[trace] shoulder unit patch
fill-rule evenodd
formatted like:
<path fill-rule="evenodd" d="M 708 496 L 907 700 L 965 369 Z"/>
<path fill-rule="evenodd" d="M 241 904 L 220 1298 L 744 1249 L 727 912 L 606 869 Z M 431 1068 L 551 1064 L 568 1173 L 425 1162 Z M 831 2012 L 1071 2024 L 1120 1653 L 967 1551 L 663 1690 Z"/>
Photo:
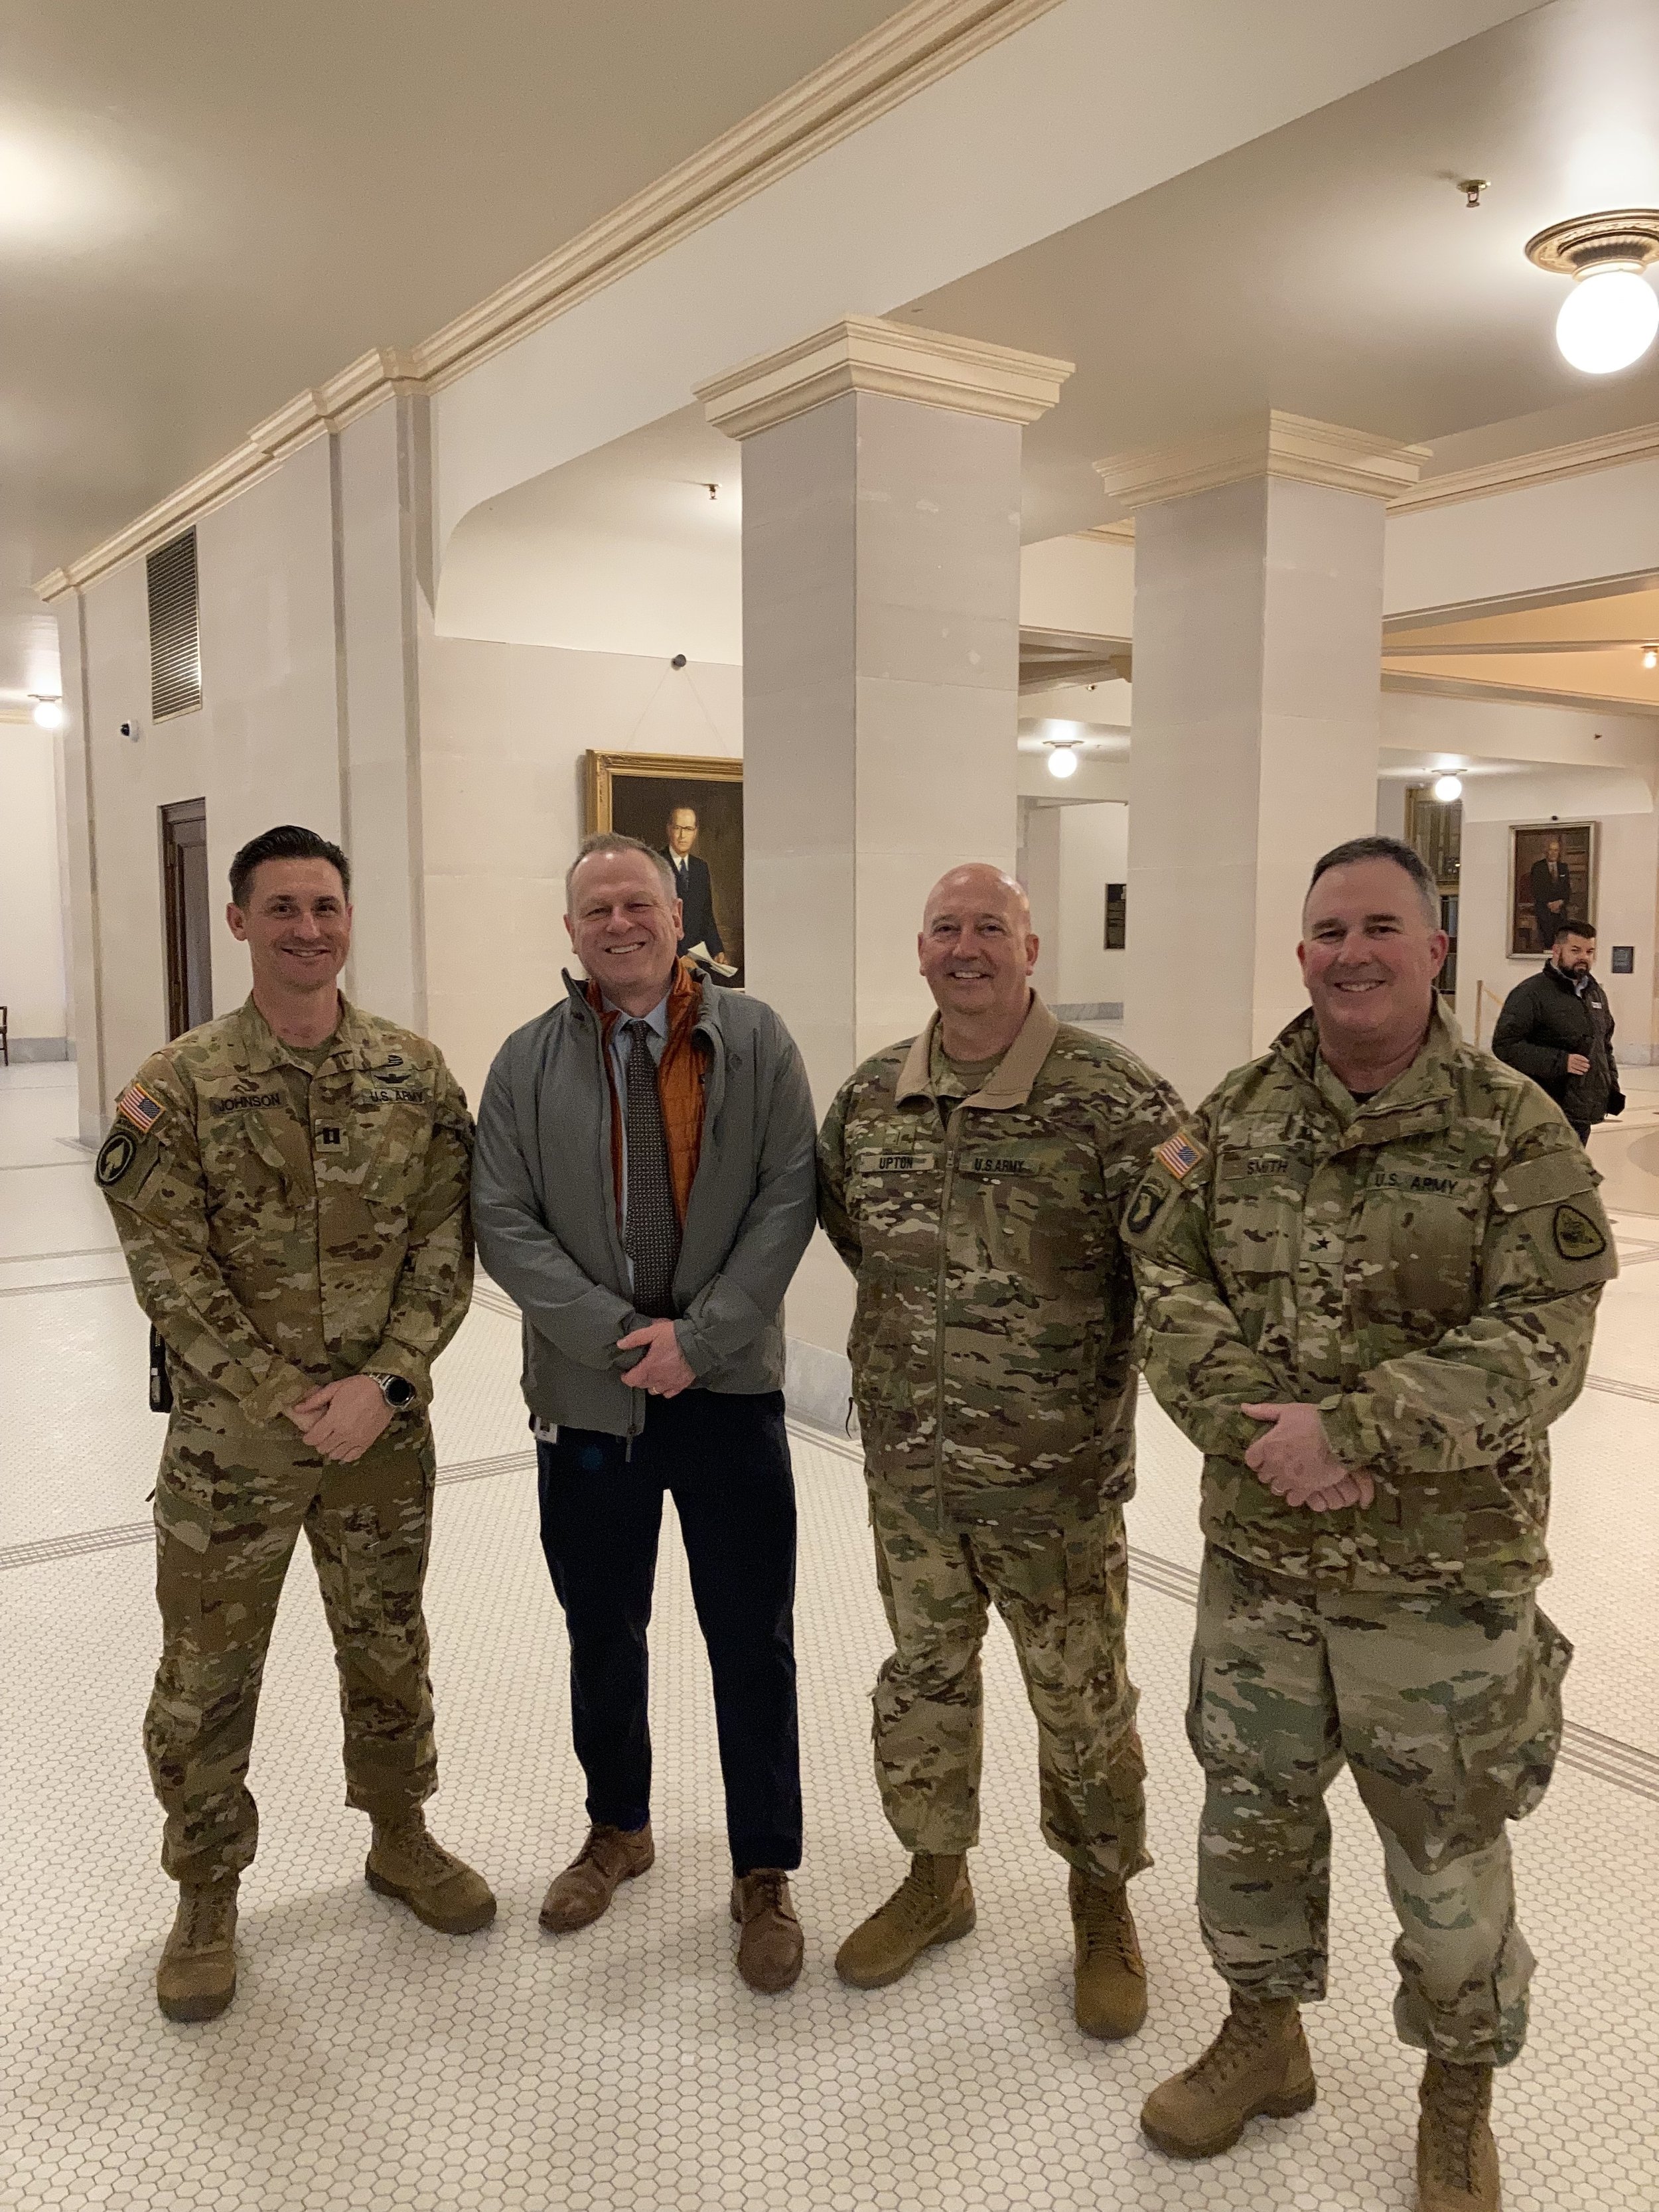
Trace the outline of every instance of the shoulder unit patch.
<path fill-rule="evenodd" d="M 1581 1262 L 1598 1257 L 1607 1249 L 1606 1240 L 1594 1219 L 1575 1206 L 1565 1203 L 1557 1207 L 1553 1218 L 1553 1237 L 1560 1255 L 1570 1261 Z"/>

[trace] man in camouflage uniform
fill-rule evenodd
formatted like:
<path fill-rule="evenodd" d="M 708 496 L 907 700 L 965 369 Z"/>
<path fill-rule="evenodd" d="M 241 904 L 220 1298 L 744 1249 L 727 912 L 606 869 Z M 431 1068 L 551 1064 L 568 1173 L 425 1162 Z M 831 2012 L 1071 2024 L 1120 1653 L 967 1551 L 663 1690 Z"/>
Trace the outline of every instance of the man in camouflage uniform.
<path fill-rule="evenodd" d="M 855 1987 L 878 1987 L 903 1975 L 926 1947 L 967 1934 L 975 1917 L 965 1856 L 977 1840 L 981 1735 L 981 1646 L 993 1602 L 1012 1632 L 1038 1728 L 1042 1833 L 1070 1866 L 1079 2025 L 1102 2038 L 1132 2034 L 1146 2015 L 1145 1978 L 1125 1886 L 1145 1866 L 1143 1764 L 1124 1652 L 1127 1561 L 1121 1507 L 1133 1482 L 1133 1285 L 1116 1223 L 1154 1146 L 1177 1126 L 1181 1105 L 1167 1085 L 1121 1048 L 1057 1021 L 1029 987 L 1038 947 L 1020 886 L 993 867 L 975 865 L 950 872 L 929 895 L 919 943 L 921 969 L 940 1011 L 925 1032 L 866 1061 L 840 1091 L 819 1137 L 820 1219 L 859 1282 L 850 1351 L 864 1441 L 878 1583 L 895 1644 L 874 1690 L 874 1755 L 885 1812 L 913 1863 L 902 1888 L 842 1944 L 836 1971 Z"/>
<path fill-rule="evenodd" d="M 335 984 L 349 945 L 349 867 L 342 852 L 311 831 L 284 826 L 252 842 L 233 862 L 230 927 L 252 953 L 252 995 L 236 1013 L 198 1027 L 150 1056 L 123 1096 L 96 1164 L 140 1300 L 161 1341 L 171 1415 L 155 1500 L 163 1650 L 144 1729 L 153 1784 L 166 1813 L 162 1866 L 181 1887 L 178 1914 L 156 1975 L 161 2008 L 173 2020 L 211 2019 L 232 2001 L 237 1881 L 255 1854 L 258 1814 L 246 1782 L 262 1670 L 288 1561 L 302 1526 L 312 1549 L 339 1669 L 349 1802 L 372 1815 L 367 1880 L 435 1928 L 457 1932 L 486 1925 L 495 1907 L 485 1882 L 428 1835 L 421 1807 L 436 1785 L 427 1634 L 421 1605 L 435 1471 L 428 1413 L 431 1363 L 465 1314 L 473 1266 L 466 1199 L 472 1130 L 464 1097 L 432 1043 L 344 1003 Z"/>
<path fill-rule="evenodd" d="M 1433 879 L 1409 847 L 1367 836 L 1324 856 L 1308 896 L 1299 955 L 1312 1004 L 1257 1061 L 1229 1075 L 1152 1164 L 1125 1226 L 1146 1295 L 1148 1382 L 1204 1457 L 1201 1517 L 1206 1540 L 1188 1731 L 1208 1780 L 1199 1849 L 1200 1923 L 1231 1996 L 1231 2016 L 1210 2050 L 1146 2100 L 1144 2130 L 1172 2155 L 1204 2157 L 1231 2146 L 1251 2116 L 1304 2110 L 1316 2089 L 1297 2008 L 1325 1994 L 1329 1832 L 1323 1795 L 1345 1759 L 1380 1833 L 1399 1923 L 1397 2031 L 1425 2053 L 1417 2162 L 1421 2212 L 1492 2212 L 1500 2196 L 1489 2115 L 1492 2072 L 1522 2047 L 1532 1957 L 1516 1925 L 1506 1824 L 1534 1808 L 1548 1783 L 1560 1735 L 1560 1686 L 1571 1649 L 1534 1603 L 1547 1564 L 1548 1429 L 1583 1387 L 1599 1292 L 1616 1267 L 1593 1171 L 1559 1110 L 1532 1084 L 1462 1041 L 1431 988 L 1446 951 Z"/>

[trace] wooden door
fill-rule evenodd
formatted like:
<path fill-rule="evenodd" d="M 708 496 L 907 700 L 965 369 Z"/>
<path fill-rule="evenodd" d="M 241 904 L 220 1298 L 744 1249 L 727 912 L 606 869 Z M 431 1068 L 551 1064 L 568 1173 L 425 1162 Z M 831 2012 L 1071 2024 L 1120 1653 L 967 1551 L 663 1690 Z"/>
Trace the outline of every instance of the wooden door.
<path fill-rule="evenodd" d="M 204 799 L 196 799 L 164 805 L 160 809 L 167 963 L 167 1033 L 170 1039 L 211 1018 L 213 1012 L 210 950 L 211 908 L 207 861 Z"/>

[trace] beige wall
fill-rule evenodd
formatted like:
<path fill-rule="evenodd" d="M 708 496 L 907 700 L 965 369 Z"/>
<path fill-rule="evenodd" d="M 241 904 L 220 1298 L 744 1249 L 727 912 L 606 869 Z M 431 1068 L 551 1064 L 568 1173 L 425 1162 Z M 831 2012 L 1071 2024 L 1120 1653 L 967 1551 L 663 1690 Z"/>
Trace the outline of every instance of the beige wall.
<path fill-rule="evenodd" d="M 562 922 L 564 873 L 582 833 L 582 763 L 586 750 L 731 757 L 741 753 L 741 671 L 731 666 L 695 663 L 678 672 L 660 659 L 426 635 L 420 648 L 428 1022 L 432 1034 L 475 1102 L 492 1057 L 507 1034 L 551 1003 L 571 955 Z"/>
<path fill-rule="evenodd" d="M 10 1039 L 64 1040 L 68 1032 L 58 819 L 56 735 L 29 724 L 0 725 L 0 785 L 5 794 L 5 854 L 0 871 L 0 1002 L 8 1007 Z"/>
<path fill-rule="evenodd" d="M 100 1119 L 139 1062 L 166 1037 L 165 978 L 159 811 L 165 803 L 204 798 L 215 916 L 212 952 L 215 1012 L 230 1011 L 247 991 L 247 957 L 221 921 L 229 858 L 246 838 L 279 822 L 297 822 L 337 838 L 341 823 L 331 488 L 328 441 L 319 440 L 197 525 L 204 703 L 198 710 L 154 723 L 150 713 L 145 564 L 137 562 L 91 586 L 85 597 L 84 728 L 96 873 L 104 1093 L 92 1118 Z M 136 743 L 120 735 L 122 720 L 136 720 L 141 733 Z"/>

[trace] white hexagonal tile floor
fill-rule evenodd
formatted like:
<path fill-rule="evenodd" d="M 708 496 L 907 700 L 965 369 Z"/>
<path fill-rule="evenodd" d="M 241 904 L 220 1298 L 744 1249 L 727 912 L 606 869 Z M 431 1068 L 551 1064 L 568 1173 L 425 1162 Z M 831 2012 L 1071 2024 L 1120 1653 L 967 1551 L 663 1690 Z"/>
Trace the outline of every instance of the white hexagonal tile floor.
<path fill-rule="evenodd" d="M 1190 1449 L 1146 1403 L 1130 1633 L 1148 1751 L 1153 1868 L 1133 1892 L 1152 1982 L 1147 2027 L 1127 2045 L 1091 2045 L 1071 2026 L 1065 1871 L 1036 1834 L 1034 1737 L 1006 1638 L 991 1638 L 979 1930 L 885 1992 L 848 1992 L 830 1970 L 835 1944 L 902 1870 L 869 1773 L 867 1688 L 884 1646 L 856 1459 L 827 1438 L 797 1435 L 802 1537 L 799 1638 L 809 1842 L 797 1889 L 809 1960 L 795 1991 L 762 1999 L 736 1980 L 708 1678 L 671 1515 L 653 1638 L 658 1863 L 589 1931 L 550 1939 L 535 1923 L 543 1887 L 581 1837 L 581 1780 L 569 1749 L 562 1632 L 538 1548 L 513 1324 L 487 1292 L 443 1363 L 437 1416 L 443 1463 L 430 1595 L 443 1781 L 432 1824 L 495 1881 L 502 1908 L 493 1929 L 467 1939 L 433 1936 L 362 1883 L 366 1823 L 342 1808 L 333 1670 L 308 1566 L 295 1567 L 270 1658 L 254 1768 L 264 1841 L 243 1889 L 240 1993 L 221 2021 L 179 2028 L 155 2012 L 150 1976 L 172 1910 L 137 1734 L 156 1638 L 143 1511 L 160 1434 L 142 1404 L 142 1339 L 85 1209 L 84 1172 L 32 1177 L 72 1191 L 59 1231 L 37 1190 L 8 1237 L 8 1186 L 31 1181 L 20 1145 L 1 1159 L 0 1294 L 0 1589 L 4 1622 L 6 1788 L 0 1833 L 10 1894 L 0 1943 L 0 2205 L 217 2212 L 434 2212 L 496 2206 L 652 2212 L 1097 2212 L 1106 2205 L 1253 2212 L 1391 2212 L 1408 2206 L 1417 2060 L 1392 2039 L 1389 1918 L 1376 1843 L 1346 1781 L 1335 1789 L 1333 1996 L 1308 2015 L 1322 2097 L 1302 2118 L 1255 2124 L 1229 2158 L 1185 2167 L 1149 2149 L 1134 2126 L 1145 2089 L 1202 2047 L 1223 2002 L 1198 1940 L 1190 1898 L 1199 1782 L 1180 1727 L 1197 1549 Z M 1652 2081 L 1659 2044 L 1659 1672 L 1649 1633 L 1658 1520 L 1659 1358 L 1585 1398 L 1558 1432 L 1559 1567 L 1546 1601 L 1577 1643 L 1570 1748 L 1542 1810 L 1516 1833 L 1523 1922 L 1540 1960 L 1529 2048 L 1499 2081 L 1496 2110 L 1510 2212 L 1638 2212 L 1659 2202 Z M 26 1133 L 43 1156 L 52 1135 L 35 1099 Z M 1659 1242 L 1659 1222 L 1629 1219 L 1631 1245 Z"/>

